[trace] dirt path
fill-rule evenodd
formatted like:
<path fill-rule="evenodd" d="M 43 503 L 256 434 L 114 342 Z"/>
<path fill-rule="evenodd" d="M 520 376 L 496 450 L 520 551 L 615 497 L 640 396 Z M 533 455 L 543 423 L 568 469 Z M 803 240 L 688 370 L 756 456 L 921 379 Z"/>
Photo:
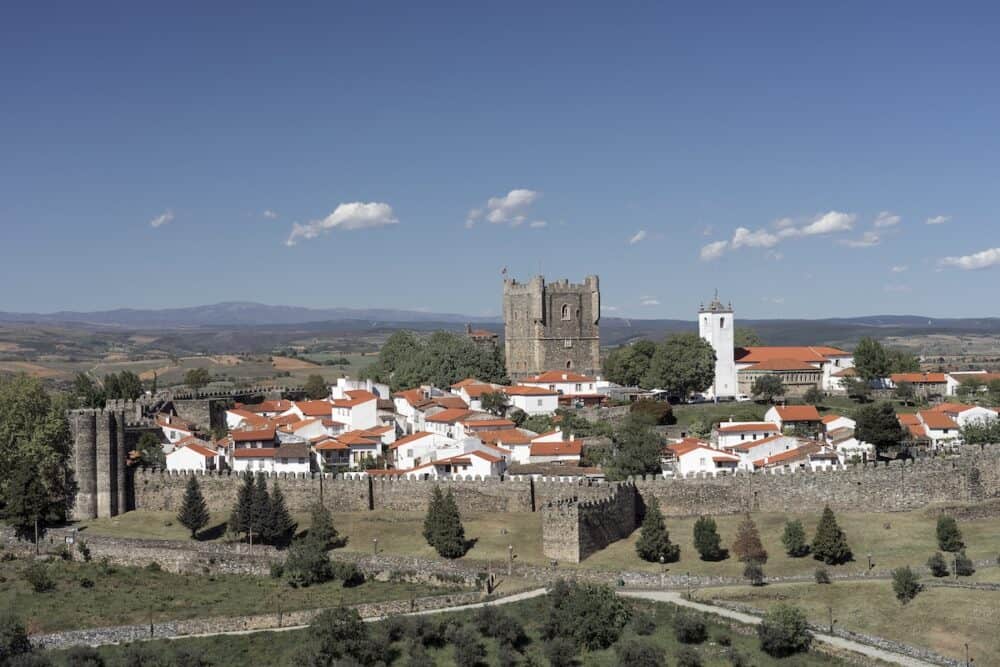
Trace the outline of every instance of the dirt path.
<path fill-rule="evenodd" d="M 627 597 L 669 603 L 731 619 L 745 624 L 756 625 L 761 622 L 760 617 L 684 599 L 680 593 L 675 591 L 626 591 L 618 594 Z M 883 661 L 890 664 L 906 667 L 935 667 L 934 664 L 839 637 L 814 632 L 815 639 L 826 644 Z"/>

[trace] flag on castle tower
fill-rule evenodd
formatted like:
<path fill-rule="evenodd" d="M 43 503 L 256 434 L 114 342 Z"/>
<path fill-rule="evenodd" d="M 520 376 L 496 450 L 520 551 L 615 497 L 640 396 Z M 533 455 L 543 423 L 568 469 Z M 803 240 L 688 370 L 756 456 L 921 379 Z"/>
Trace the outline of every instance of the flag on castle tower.
<path fill-rule="evenodd" d="M 502 276 L 506 276 L 508 272 L 508 270 L 507 266 L 504 266 L 501 272 Z"/>

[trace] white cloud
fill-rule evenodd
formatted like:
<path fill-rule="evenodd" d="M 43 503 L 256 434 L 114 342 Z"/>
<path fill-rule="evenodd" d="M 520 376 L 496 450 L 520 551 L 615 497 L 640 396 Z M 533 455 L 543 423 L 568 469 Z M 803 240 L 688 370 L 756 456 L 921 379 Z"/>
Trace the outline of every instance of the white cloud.
<path fill-rule="evenodd" d="M 941 266 L 951 266 L 965 270 L 971 270 L 987 268 L 996 265 L 1000 265 L 1000 247 L 980 251 L 973 254 L 962 256 L 954 256 L 946 257 L 940 260 Z"/>
<path fill-rule="evenodd" d="M 907 285 L 893 284 L 888 284 L 883 287 L 884 292 L 895 293 L 903 293 L 910 292 L 911 288 Z"/>
<path fill-rule="evenodd" d="M 707 244 L 701 248 L 700 257 L 703 261 L 710 261 L 721 257 L 729 246 L 729 241 L 723 240 Z"/>
<path fill-rule="evenodd" d="M 855 214 L 851 214 L 834 211 L 830 211 L 817 217 L 809 224 L 799 230 L 799 233 L 803 235 L 819 235 L 851 230 L 857 217 Z"/>
<path fill-rule="evenodd" d="M 535 220 L 530 223 L 528 227 L 535 228 L 543 228 L 547 226 L 548 222 L 544 220 Z"/>
<path fill-rule="evenodd" d="M 313 220 L 305 224 L 294 223 L 292 231 L 286 242 L 287 246 L 292 246 L 302 239 L 314 239 L 323 232 L 335 229 L 354 230 L 379 227 L 398 224 L 399 220 L 395 217 L 391 206 L 385 203 L 377 202 L 353 202 L 340 204 L 332 213 L 325 218 L 318 220 Z"/>
<path fill-rule="evenodd" d="M 951 220 L 951 216 L 942 215 L 939 215 L 928 218 L 924 223 L 930 225 L 934 225 L 945 224 Z"/>
<path fill-rule="evenodd" d="M 769 250 L 766 256 L 770 259 L 775 261 L 779 261 L 784 258 L 784 254 L 778 251 L 773 250 Z"/>
<path fill-rule="evenodd" d="M 785 303 L 785 297 L 762 297 L 762 301 L 766 302 L 780 305 Z"/>
<path fill-rule="evenodd" d="M 760 247 L 769 248 L 774 246 L 780 241 L 779 237 L 763 229 L 752 231 L 744 227 L 738 227 L 734 233 L 731 243 L 733 249 L 744 247 Z"/>
<path fill-rule="evenodd" d="M 275 219 L 279 217 L 277 212 L 271 209 L 267 209 L 262 212 L 263 217 L 270 219 Z"/>
<path fill-rule="evenodd" d="M 603 311 L 612 312 L 616 312 L 620 309 L 616 306 L 606 305 L 601 304 L 601 310 Z"/>
<path fill-rule="evenodd" d="M 630 245 L 634 245 L 644 240 L 647 236 L 647 232 L 644 230 L 639 230 L 632 236 L 630 238 L 628 242 Z"/>
<path fill-rule="evenodd" d="M 900 273 L 905 272 L 908 270 L 908 266 L 904 265 L 895 265 L 897 266 L 892 266 L 890 270 L 894 273 Z"/>
<path fill-rule="evenodd" d="M 772 223 L 775 228 L 780 229 L 791 227 L 795 225 L 794 219 L 787 217 L 776 220 Z"/>
<path fill-rule="evenodd" d="M 484 208 L 471 208 L 466 217 L 466 227 L 472 227 L 474 223 L 482 219 L 494 224 L 509 224 L 516 227 L 524 223 L 527 219 L 525 214 L 530 206 L 540 198 L 541 193 L 528 189 L 515 189 L 502 196 L 489 198 Z"/>
<path fill-rule="evenodd" d="M 640 298 L 640 305 L 645 306 L 656 306 L 660 305 L 660 301 L 654 297 L 644 296 Z"/>
<path fill-rule="evenodd" d="M 880 244 L 881 239 L 878 233 L 873 231 L 865 231 L 860 239 L 852 239 L 842 240 L 839 242 L 843 245 L 856 248 L 870 247 Z"/>
<path fill-rule="evenodd" d="M 888 211 L 883 211 L 878 214 L 873 223 L 875 228 L 882 228 L 896 226 L 901 222 L 901 217 Z"/>
<path fill-rule="evenodd" d="M 168 210 L 154 218 L 149 223 L 152 228 L 158 228 L 171 222 L 174 218 L 174 214 L 172 210 Z"/>

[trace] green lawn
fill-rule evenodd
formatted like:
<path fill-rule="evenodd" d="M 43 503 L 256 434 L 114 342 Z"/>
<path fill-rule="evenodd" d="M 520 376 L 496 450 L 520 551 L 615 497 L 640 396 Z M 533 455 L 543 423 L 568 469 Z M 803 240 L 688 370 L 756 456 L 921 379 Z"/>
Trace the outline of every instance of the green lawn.
<path fill-rule="evenodd" d="M 129 624 L 210 616 L 246 615 L 284 610 L 308 609 L 364 602 L 411 598 L 446 593 L 446 589 L 415 584 L 371 582 L 345 589 L 338 581 L 307 588 L 293 589 L 283 581 L 270 578 L 233 575 L 182 575 L 146 569 L 114 566 L 109 572 L 96 563 L 53 562 L 48 567 L 55 584 L 54 590 L 36 594 L 24 579 L 23 572 L 29 561 L 17 560 L 0 563 L 0 609 L 13 609 L 24 619 L 31 632 L 49 632 L 67 629 Z"/>
<path fill-rule="evenodd" d="M 707 600 L 713 598 L 736 601 L 762 609 L 766 609 L 781 602 L 791 603 L 804 609 L 812 622 L 827 624 L 831 606 L 838 625 L 849 629 L 928 648 L 948 657 L 964 660 L 964 646 L 967 642 L 978 667 L 1000 664 L 1000 592 L 948 588 L 928 587 L 906 606 L 896 600 L 889 581 L 874 582 L 841 582 L 828 585 L 803 584 L 770 585 L 759 588 L 744 587 L 700 590 L 696 597 Z"/>
<path fill-rule="evenodd" d="M 182 648 L 199 653 L 213 665 L 240 665 L 251 664 L 293 666 L 302 663 L 296 659 L 297 650 L 308 645 L 309 631 L 292 631 L 288 632 L 151 642 L 142 646 L 144 650 L 169 653 Z M 759 651 L 756 637 L 736 634 L 728 627 L 717 623 L 707 616 L 708 641 L 692 647 L 706 667 L 729 667 L 732 663 L 729 655 L 735 651 L 746 659 L 745 663 L 759 667 L 816 667 L 848 664 L 836 659 L 816 654 L 805 654 L 779 660 L 771 658 Z M 502 607 L 503 612 L 521 621 L 527 631 L 529 642 L 521 648 L 527 664 L 542 665 L 548 664 L 543 651 L 544 643 L 539 634 L 539 627 L 547 612 L 547 601 L 543 598 Z M 654 614 L 657 628 L 652 635 L 641 638 L 654 644 L 668 656 L 667 664 L 675 665 L 675 657 L 681 646 L 673 636 L 671 622 L 676 610 L 672 605 L 635 602 L 633 606 L 648 609 Z M 391 665 L 406 665 L 411 640 L 404 636 L 394 642 L 385 637 L 386 623 L 369 625 L 369 633 L 389 646 L 392 654 Z M 613 648 L 594 652 L 583 652 L 579 657 L 579 664 L 588 667 L 612 667 L 620 664 Z M 444 667 L 455 664 L 453 647 L 430 647 L 428 652 L 437 665 Z M 438 615 L 429 617 L 434 623 L 471 623 L 475 611 L 458 614 Z M 120 664 L 129 647 L 102 647 L 101 654 L 113 665 Z M 497 643 L 493 640 L 484 640 L 488 665 L 497 665 Z M 638 638 L 630 626 L 625 631 L 620 642 Z M 64 664 L 64 653 L 53 653 L 57 664 Z"/>

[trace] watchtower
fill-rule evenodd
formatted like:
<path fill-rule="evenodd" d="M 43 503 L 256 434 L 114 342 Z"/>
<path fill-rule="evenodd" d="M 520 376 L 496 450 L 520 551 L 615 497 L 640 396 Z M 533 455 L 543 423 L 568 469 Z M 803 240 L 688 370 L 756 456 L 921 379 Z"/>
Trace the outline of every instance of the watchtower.
<path fill-rule="evenodd" d="M 699 308 L 699 335 L 713 347 L 716 356 L 715 379 L 708 393 L 713 397 L 735 397 L 738 392 L 737 372 L 734 357 L 734 312 L 732 304 L 724 305 L 720 302 L 716 291 L 714 298 L 706 307 L 703 303 Z"/>
<path fill-rule="evenodd" d="M 536 276 L 526 283 L 520 283 L 513 279 L 504 280 L 503 307 L 505 327 L 505 349 L 508 374 L 514 381 L 549 370 L 570 370 L 595 377 L 600 371 L 600 293 L 598 276 L 589 275 L 582 284 L 574 284 L 565 279 L 549 283 L 541 276 Z"/>

